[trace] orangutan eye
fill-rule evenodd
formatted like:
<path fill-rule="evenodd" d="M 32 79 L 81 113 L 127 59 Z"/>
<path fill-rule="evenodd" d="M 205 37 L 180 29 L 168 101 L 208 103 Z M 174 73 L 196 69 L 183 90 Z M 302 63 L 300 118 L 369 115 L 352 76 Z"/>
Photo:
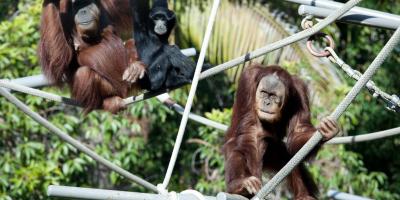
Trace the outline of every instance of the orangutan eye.
<path fill-rule="evenodd" d="M 271 95 L 270 98 L 270 100 L 278 104 L 280 103 L 280 98 L 279 97 L 275 95 Z"/>
<path fill-rule="evenodd" d="M 268 92 L 264 91 L 259 92 L 261 93 L 261 97 L 263 98 L 268 97 Z"/>

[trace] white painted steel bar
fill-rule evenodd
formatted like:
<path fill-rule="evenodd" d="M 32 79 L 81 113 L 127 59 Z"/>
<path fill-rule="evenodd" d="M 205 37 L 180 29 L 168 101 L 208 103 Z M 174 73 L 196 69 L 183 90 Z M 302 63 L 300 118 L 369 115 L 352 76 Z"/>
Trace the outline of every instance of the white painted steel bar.
<path fill-rule="evenodd" d="M 109 190 L 100 189 L 82 188 L 78 187 L 58 186 L 50 185 L 47 191 L 47 195 L 51 197 L 74 198 L 80 199 L 97 200 L 169 200 L 168 196 L 155 194 L 140 193 L 123 191 Z"/>
<path fill-rule="evenodd" d="M 332 139 L 325 144 L 351 144 L 355 143 L 368 141 L 380 139 L 393 136 L 398 135 L 400 134 L 400 127 L 398 127 L 396 128 L 390 129 L 382 131 L 366 134 L 353 136 L 337 137 Z"/>
<path fill-rule="evenodd" d="M 190 119 L 204 125 L 209 126 L 222 131 L 225 132 L 228 128 L 228 126 L 211 120 L 196 114 L 190 113 L 189 115 L 189 119 Z M 178 113 L 182 115 L 183 115 L 184 109 L 182 106 L 177 103 L 171 98 L 170 97 L 168 93 L 164 93 L 164 94 L 157 96 L 157 99 L 165 105 L 171 109 L 175 110 Z"/>
<path fill-rule="evenodd" d="M 393 22 L 394 23 L 399 23 L 400 19 L 398 15 L 396 15 L 389 13 L 379 11 L 360 7 L 355 7 L 350 10 L 350 12 L 356 13 L 360 15 L 370 16 L 374 17 Z M 320 0 L 284 0 L 286 1 L 304 5 L 317 7 L 329 9 L 333 11 L 343 6 L 345 4 L 338 2 L 334 1 Z"/>
<path fill-rule="evenodd" d="M 400 16 L 396 15 L 398 18 L 398 20 L 392 20 L 375 16 L 371 15 L 360 14 L 353 11 L 349 11 L 338 19 L 338 21 L 354 23 L 364 25 L 384 28 L 396 30 L 395 29 L 400 26 Z M 319 18 L 324 18 L 331 14 L 334 11 L 331 9 L 311 6 L 301 5 L 298 10 L 299 14 L 302 15 L 312 15 Z"/>
<path fill-rule="evenodd" d="M 60 186 L 50 185 L 47 190 L 47 195 L 51 197 L 73 198 L 76 199 L 101 200 L 172 200 L 173 194 L 153 194 L 133 192 L 112 190 L 98 189 L 86 188 L 80 187 Z M 248 200 L 248 199 L 238 195 L 233 195 L 220 192 L 217 197 L 209 196 L 204 196 L 205 200 Z M 177 200 L 199 200 L 192 192 L 185 191 L 177 194 Z"/>
<path fill-rule="evenodd" d="M 196 91 L 205 57 L 212 31 L 213 27 L 216 17 L 220 2 L 220 0 L 214 0 L 205 35 L 200 53 L 196 68 L 192 82 L 191 88 L 189 94 L 180 125 L 177 137 L 175 143 L 174 147 L 168 167 L 162 186 L 163 189 L 166 189 L 169 183 L 176 161 L 182 141 L 188 118 Z"/>
<path fill-rule="evenodd" d="M 14 79 L 10 80 L 10 82 L 25 86 L 35 88 L 42 87 L 50 85 L 49 81 L 46 78 L 43 74 L 39 74 L 41 75 L 36 75 L 25 77 Z"/>

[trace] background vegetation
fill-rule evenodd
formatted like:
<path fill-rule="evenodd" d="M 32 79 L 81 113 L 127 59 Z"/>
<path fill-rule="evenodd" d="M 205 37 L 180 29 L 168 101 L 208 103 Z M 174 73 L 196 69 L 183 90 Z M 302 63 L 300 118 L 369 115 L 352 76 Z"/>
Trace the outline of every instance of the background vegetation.
<path fill-rule="evenodd" d="M 0 96 L 0 199 L 50 199 L 46 194 L 47 186 L 52 184 L 146 192 L 143 188 L 129 182 L 80 153 L 29 118 Z M 60 128 L 81 141 L 109 160 L 155 184 L 162 182 L 173 146 L 181 117 L 155 100 L 148 100 L 134 105 L 119 115 L 112 115 L 99 111 L 83 116 L 80 109 L 52 102 L 28 95 L 15 93 L 20 99 Z M 321 190 L 321 200 L 328 189 L 334 189 L 376 199 L 400 199 L 400 156 L 397 152 L 400 145 L 400 137 L 352 145 L 326 146 L 309 166 Z M 223 0 L 207 56 L 211 64 L 219 64 L 298 31 L 301 17 L 295 14 L 298 5 L 277 1 L 268 4 L 258 1 L 231 1 Z M 36 54 L 41 6 L 41 0 L 1 0 L 0 8 L 0 79 L 9 79 L 39 74 L 40 70 Z M 223 133 L 212 128 L 189 122 L 185 138 L 171 184 L 171 190 L 183 190 L 191 187 L 210 196 L 225 189 L 223 178 L 223 159 L 220 153 Z M 313 58 L 305 50 L 303 44 L 299 43 L 259 58 L 257 62 L 283 65 L 291 72 L 299 75 L 308 82 L 312 90 L 313 119 L 316 125 L 319 118 L 328 115 L 343 97 L 354 82 L 345 77 L 326 61 Z M 337 51 L 346 62 L 363 72 L 394 31 L 338 23 L 324 30 L 333 35 L 337 44 Z M 228 71 L 201 82 L 192 112 L 229 125 L 236 81 L 245 65 Z M 400 115 L 385 110 L 383 106 L 364 91 L 340 120 L 344 134 L 356 135 L 400 126 Z M 210 1 L 188 0 L 174 0 L 171 5 L 177 13 L 180 25 L 175 32 L 175 42 L 182 47 L 195 47 L 199 49 L 210 9 Z M 398 69 L 400 46 L 384 64 L 373 80 L 389 93 L 400 94 L 400 73 Z M 400 6 L 398 0 L 364 0 L 363 6 L 400 15 Z M 186 99 L 187 87 L 170 93 L 174 98 L 184 105 Z M 50 87 L 42 89 L 68 97 L 68 90 Z M 282 185 L 275 194 L 279 198 L 291 198 Z"/>

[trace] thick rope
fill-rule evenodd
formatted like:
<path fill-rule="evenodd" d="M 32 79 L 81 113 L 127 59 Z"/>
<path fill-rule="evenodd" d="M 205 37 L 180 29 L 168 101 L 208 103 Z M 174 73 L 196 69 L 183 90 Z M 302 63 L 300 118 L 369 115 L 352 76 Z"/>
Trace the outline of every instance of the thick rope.
<path fill-rule="evenodd" d="M 136 176 L 107 160 L 96 153 L 67 134 L 62 131 L 47 120 L 38 114 L 33 111 L 26 105 L 19 100 L 7 90 L 1 87 L 0 88 L 0 94 L 2 95 L 17 107 L 37 122 L 48 129 L 59 137 L 66 142 L 70 144 L 77 149 L 86 154 L 93 159 L 98 162 L 102 164 L 111 170 L 115 171 L 122 176 L 130 180 L 139 184 L 152 191 L 157 192 L 157 188 L 152 184 L 141 178 Z"/>
<path fill-rule="evenodd" d="M 169 164 L 162 186 L 166 189 L 169 183 L 176 161 L 182 141 L 187 123 L 189 114 L 192 106 L 193 101 L 197 88 L 201 71 L 204 61 L 205 57 L 212 31 L 218 9 L 221 0 L 214 0 L 214 3 L 211 12 L 205 35 L 197 64 L 192 83 L 188 98 L 183 114 L 178 133 L 174 147 Z"/>
<path fill-rule="evenodd" d="M 343 101 L 339 104 L 335 110 L 330 116 L 330 118 L 337 121 L 340 116 L 347 108 L 370 79 L 383 62 L 389 55 L 395 47 L 400 41 L 400 26 L 394 34 L 381 51 L 365 72 L 346 96 Z M 310 139 L 292 158 L 270 181 L 266 184 L 252 200 L 257 200 L 261 199 L 267 195 L 293 170 L 304 158 L 322 139 L 322 135 L 317 131 Z M 346 3 L 347 6 L 350 3 Z"/>

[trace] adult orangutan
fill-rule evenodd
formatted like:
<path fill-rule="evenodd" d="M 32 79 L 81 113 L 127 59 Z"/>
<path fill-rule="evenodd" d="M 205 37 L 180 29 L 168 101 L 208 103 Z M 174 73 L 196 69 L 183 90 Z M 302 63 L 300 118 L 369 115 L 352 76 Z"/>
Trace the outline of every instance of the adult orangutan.
<path fill-rule="evenodd" d="M 255 64 L 245 70 L 240 79 L 233 109 L 233 114 L 231 124 L 225 136 L 225 143 L 223 148 L 225 159 L 225 178 L 228 192 L 252 198 L 262 187 L 261 177 L 264 170 L 276 171 L 283 167 L 289 160 L 308 140 L 316 130 L 310 120 L 310 108 L 306 85 L 302 80 L 295 76 L 291 75 L 285 70 L 278 66 L 271 66 L 267 67 Z M 315 199 L 318 189 L 302 163 L 292 171 L 288 178 L 288 184 L 296 200 Z M 324 118 L 317 129 L 324 135 L 324 141 L 331 139 L 338 131 L 336 122 L 328 118 Z M 282 142 L 287 135 L 287 143 Z"/>
<path fill-rule="evenodd" d="M 130 40 L 124 43 L 120 36 L 126 34 L 125 31 L 132 31 L 131 17 L 122 10 L 118 10 L 116 1 L 74 0 L 44 0 L 41 24 L 41 36 L 39 44 L 39 55 L 44 73 L 49 80 L 58 85 L 66 81 L 71 88 L 72 96 L 81 103 L 86 113 L 94 109 L 104 109 L 114 113 L 124 108 L 123 97 L 127 96 L 129 90 L 136 85 L 137 80 L 143 77 L 145 72 L 145 65 L 139 61 L 134 41 Z M 129 9 L 129 0 L 118 2 L 118 6 L 125 6 Z M 126 25 L 127 29 L 123 31 L 121 27 Z"/>

